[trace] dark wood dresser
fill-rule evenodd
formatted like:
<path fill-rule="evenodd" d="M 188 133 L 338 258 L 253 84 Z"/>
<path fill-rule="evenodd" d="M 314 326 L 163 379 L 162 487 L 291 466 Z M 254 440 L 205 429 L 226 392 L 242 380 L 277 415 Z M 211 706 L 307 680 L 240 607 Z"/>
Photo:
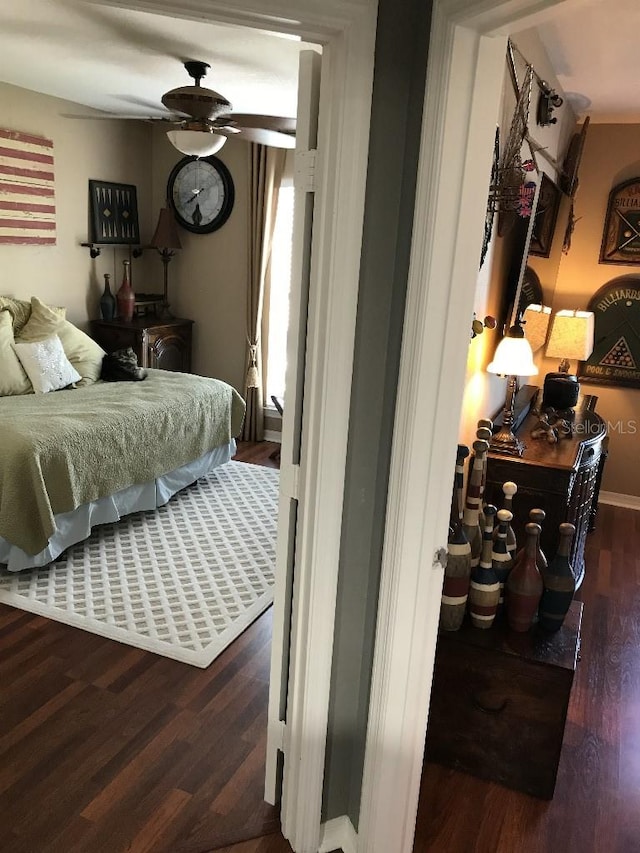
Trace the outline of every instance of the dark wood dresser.
<path fill-rule="evenodd" d="M 130 322 L 119 320 L 95 320 L 91 322 L 91 335 L 105 351 L 109 352 L 131 346 L 135 352 L 139 363 L 142 367 L 162 369 L 187 373 L 191 371 L 192 329 L 193 321 L 179 318 L 164 319 L 153 316 L 134 317 Z"/>
<path fill-rule="evenodd" d="M 551 445 L 544 440 L 532 440 L 530 433 L 538 419 L 532 412 L 527 416 L 517 432 L 518 437 L 526 443 L 526 448 L 521 458 L 490 453 L 487 468 L 487 480 L 484 500 L 500 508 L 503 503 L 502 484 L 510 479 L 518 485 L 518 491 L 513 500 L 514 518 L 513 525 L 519 548 L 524 542 L 524 525 L 528 522 L 530 509 L 540 507 L 546 512 L 541 541 L 542 548 L 548 558 L 552 558 L 557 550 L 559 524 L 568 521 L 577 527 L 572 549 L 572 564 L 578 587 L 583 580 L 585 569 L 584 555 L 587 533 L 595 524 L 599 489 L 608 446 L 605 423 L 595 411 L 597 397 L 585 395 L 576 411 L 574 435 Z"/>
<path fill-rule="evenodd" d="M 579 655 L 583 603 L 574 600 L 562 628 L 556 634 L 546 634 L 536 628 L 522 635 L 511 631 L 503 620 L 487 630 L 479 630 L 466 622 L 458 632 L 440 632 L 436 655 L 425 759 L 493 781 L 537 797 L 551 799 L 554 791 L 572 683 Z"/>

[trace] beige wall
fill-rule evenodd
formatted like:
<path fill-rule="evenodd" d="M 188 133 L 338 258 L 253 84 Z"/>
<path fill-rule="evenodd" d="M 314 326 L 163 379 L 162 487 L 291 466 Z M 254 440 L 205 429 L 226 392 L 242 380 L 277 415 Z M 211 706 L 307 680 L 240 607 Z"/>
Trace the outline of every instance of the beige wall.
<path fill-rule="evenodd" d="M 244 390 L 246 347 L 246 307 L 249 241 L 248 202 L 248 174 L 249 152 L 248 143 L 231 138 L 217 154 L 229 169 L 235 186 L 235 203 L 229 219 L 218 231 L 204 235 L 193 234 L 178 226 L 182 250 L 176 253 L 169 267 L 169 298 L 175 315 L 195 320 L 194 334 L 193 370 L 197 373 L 218 378 L 230 383 L 242 394 Z M 182 156 L 169 143 L 162 127 L 155 127 L 153 135 L 152 173 L 154 217 L 165 202 L 169 173 Z M 157 256 L 152 262 L 151 278 L 154 283 L 153 290 L 162 291 L 162 265 Z"/>
<path fill-rule="evenodd" d="M 103 273 L 111 272 L 118 287 L 122 277 L 121 260 L 128 256 L 123 250 L 105 249 L 99 259 L 92 260 L 87 249 L 79 245 L 88 239 L 88 180 L 92 178 L 134 184 L 137 188 L 141 239 L 144 243 L 151 238 L 151 174 L 148 164 L 151 140 L 150 127 L 140 122 L 71 120 L 63 117 L 64 113 L 90 112 L 86 107 L 0 83 L 1 123 L 3 128 L 44 136 L 53 140 L 55 164 L 55 196 L 57 215 L 57 245 L 43 247 L 1 245 L 0 250 L 0 294 L 29 299 L 34 294 L 50 304 L 66 305 L 69 319 L 83 326 L 88 318 L 99 317 L 98 302 L 103 286 Z M 143 278 L 147 258 L 133 261 L 134 287 Z"/>
<path fill-rule="evenodd" d="M 486 330 L 470 342 L 464 400 L 460 429 L 460 440 L 467 444 L 474 441 L 477 419 L 494 415 L 504 403 L 506 390 L 505 380 L 485 372 L 501 336 L 500 329 L 494 331 Z M 511 254 L 511 238 L 497 236 L 498 220 L 495 216 L 493 235 L 487 256 L 478 276 L 474 311 L 481 321 L 488 313 L 497 317 L 506 284 Z M 575 125 L 575 116 L 567 103 L 556 113 L 557 123 L 548 127 L 539 127 L 536 122 L 537 95 L 538 89 L 534 83 L 529 116 L 529 128 L 532 136 L 553 157 L 561 159 Z M 562 95 L 562 91 L 540 40 L 534 29 L 512 36 L 521 52 L 533 66 L 537 73 Z M 516 102 L 513 88 L 506 64 L 503 82 L 503 100 L 500 125 L 501 152 L 507 138 Z M 537 165 L 555 181 L 557 177 L 554 168 L 539 154 Z M 521 81 L 523 76 L 523 61 L 517 57 L 517 68 Z M 545 296 L 551 300 L 553 287 L 545 288 Z M 537 384 L 539 378 L 531 378 L 530 383 Z M 529 150 L 525 144 L 523 151 L 529 157 Z"/>
<path fill-rule="evenodd" d="M 620 125 L 590 124 L 579 174 L 579 187 L 576 198 L 575 214 L 577 219 L 570 252 L 561 260 L 553 305 L 554 311 L 567 308 L 584 309 L 593 293 L 612 278 L 627 274 L 640 275 L 640 267 L 598 263 L 609 192 L 618 183 L 640 175 L 640 125 Z M 582 382 L 583 392 L 597 395 L 599 399 L 597 411 L 613 425 L 610 434 L 610 453 L 605 470 L 602 488 L 611 492 L 640 496 L 640 437 L 633 430 L 633 425 L 640 420 L 640 390 Z M 557 362 L 544 358 L 544 372 L 557 369 Z"/>

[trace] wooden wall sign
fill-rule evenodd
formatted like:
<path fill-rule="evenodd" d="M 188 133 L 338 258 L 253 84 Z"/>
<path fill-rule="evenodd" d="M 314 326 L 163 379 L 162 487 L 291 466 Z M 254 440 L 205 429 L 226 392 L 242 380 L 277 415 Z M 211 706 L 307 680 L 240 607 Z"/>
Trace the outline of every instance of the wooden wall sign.
<path fill-rule="evenodd" d="M 31 245 L 56 245 L 56 214 L 54 184 L 54 158 L 52 141 L 34 134 L 6 129 L 0 129 L 0 244 Z"/>
<path fill-rule="evenodd" d="M 549 257 L 554 236 L 561 198 L 561 191 L 547 175 L 543 172 L 537 205 L 536 207 L 533 227 L 529 249 L 530 254 L 543 257 Z"/>
<path fill-rule="evenodd" d="M 610 194 L 604 228 L 600 257 L 600 263 L 625 264 L 640 264 L 640 178 L 633 178 L 614 187 Z"/>
<path fill-rule="evenodd" d="M 590 301 L 588 308 L 595 314 L 595 340 L 593 352 L 587 361 L 579 364 L 578 374 L 592 382 L 633 387 L 640 387 L 640 276 L 621 276 L 609 282 L 597 291 Z"/>

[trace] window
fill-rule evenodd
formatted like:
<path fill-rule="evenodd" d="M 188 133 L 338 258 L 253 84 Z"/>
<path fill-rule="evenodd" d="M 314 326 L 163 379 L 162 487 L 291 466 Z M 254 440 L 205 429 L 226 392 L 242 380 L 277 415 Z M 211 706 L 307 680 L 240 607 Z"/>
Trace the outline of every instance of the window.
<path fill-rule="evenodd" d="M 266 376 L 267 396 L 265 404 L 271 406 L 271 395 L 284 398 L 287 357 L 286 348 L 289 317 L 289 297 L 290 291 L 294 196 L 293 179 L 283 178 L 279 193 L 271 254 L 271 277 L 269 301 L 267 363 Z"/>

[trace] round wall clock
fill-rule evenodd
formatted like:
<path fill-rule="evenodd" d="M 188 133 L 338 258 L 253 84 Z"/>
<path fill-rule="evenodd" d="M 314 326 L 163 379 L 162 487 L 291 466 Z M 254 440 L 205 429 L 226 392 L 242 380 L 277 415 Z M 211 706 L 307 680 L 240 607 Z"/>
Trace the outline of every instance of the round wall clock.
<path fill-rule="evenodd" d="M 222 161 L 214 156 L 199 158 L 188 156 L 178 162 L 170 174 L 168 181 L 167 195 L 178 222 L 182 227 L 194 233 L 201 234 L 213 232 L 222 226 L 230 215 L 234 201 L 234 185 L 229 171 Z"/>

